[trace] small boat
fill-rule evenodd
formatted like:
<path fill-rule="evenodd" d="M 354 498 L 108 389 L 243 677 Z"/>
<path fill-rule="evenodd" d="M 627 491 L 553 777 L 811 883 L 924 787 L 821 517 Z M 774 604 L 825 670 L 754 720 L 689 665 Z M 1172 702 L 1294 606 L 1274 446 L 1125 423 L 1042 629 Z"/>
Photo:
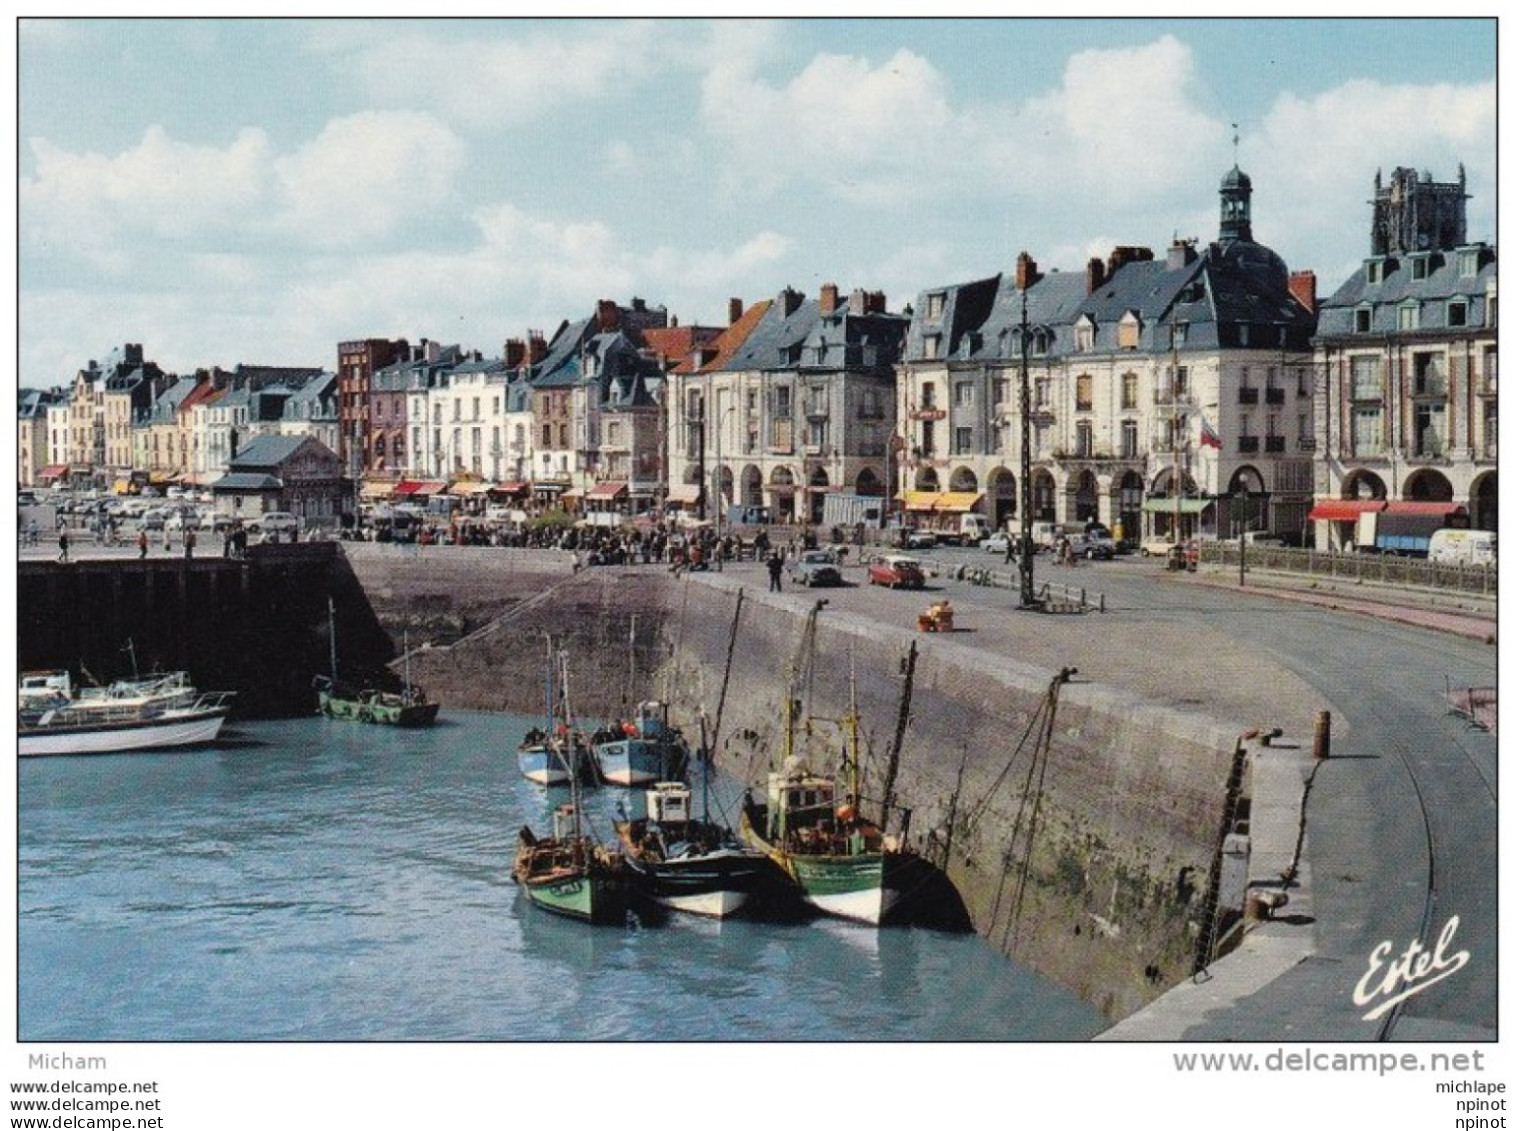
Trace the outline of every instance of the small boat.
<path fill-rule="evenodd" d="M 638 706 L 636 717 L 613 727 L 603 728 L 592 736 L 591 743 L 600 778 L 610 784 L 629 786 L 682 779 L 687 774 L 690 758 L 689 746 L 681 732 L 668 724 L 666 704 L 658 701 L 645 701 Z"/>
<path fill-rule="evenodd" d="M 532 904 L 551 913 L 594 924 L 622 922 L 629 902 L 621 857 L 582 833 L 577 800 L 558 807 L 554 814 L 554 832 L 551 838 L 537 838 L 525 825 L 519 830 L 517 851 L 512 874 Z"/>
<path fill-rule="evenodd" d="M 553 836 L 538 839 L 526 825 L 520 829 L 512 876 L 532 904 L 548 912 L 590 923 L 623 922 L 628 895 L 622 858 L 583 832 L 577 774 L 569 772 L 566 760 L 562 765 L 571 791 L 570 801 L 557 807 L 553 816 Z M 567 657 L 560 653 L 557 657 L 560 695 L 557 701 L 568 732 L 572 732 L 572 717 L 568 706 Z M 549 742 L 548 746 L 556 755 L 562 746 Z"/>
<path fill-rule="evenodd" d="M 659 782 L 646 792 L 647 818 L 631 819 L 623 812 L 615 827 L 622 846 L 628 878 L 643 896 L 675 910 L 717 918 L 734 914 L 746 904 L 770 867 L 764 855 L 746 848 L 727 827 L 692 815 L 690 787 L 681 782 Z"/>
<path fill-rule="evenodd" d="M 328 600 L 331 674 L 314 676 L 313 684 L 317 692 L 318 712 L 332 719 L 363 722 L 411 728 L 428 726 L 434 723 L 439 713 L 439 704 L 428 697 L 423 689 L 410 681 L 408 635 L 405 641 L 405 670 L 402 689 L 396 692 L 367 688 L 356 688 L 338 679 L 334 601 Z"/>
<path fill-rule="evenodd" d="M 586 781 L 593 777 L 593 761 L 590 748 L 581 734 L 560 726 L 553 734 L 536 727 L 529 731 L 517 748 L 517 763 L 524 777 L 540 785 L 559 786 L 569 784 L 571 780 Z"/>
<path fill-rule="evenodd" d="M 774 862 L 795 883 L 803 900 L 824 913 L 877 926 L 902 912 L 906 896 L 920 889 L 929 870 L 924 860 L 910 848 L 903 836 L 892 836 L 862 813 L 860 759 L 855 677 L 852 682 L 852 704 L 842 723 L 846 739 L 842 760 L 847 792 L 839 792 L 838 777 L 813 770 L 794 750 L 797 663 L 786 705 L 783 762 L 767 774 L 766 801 L 756 802 L 750 791 L 744 796 L 740 824 L 741 838 Z M 807 625 L 806 636 L 813 644 L 816 609 Z"/>
<path fill-rule="evenodd" d="M 27 673 L 21 679 L 18 713 L 18 755 L 25 756 L 104 754 L 180 748 L 211 743 L 218 737 L 231 708 L 232 692 L 198 692 L 184 672 L 119 681 L 102 688 L 75 689 L 67 672 Z"/>

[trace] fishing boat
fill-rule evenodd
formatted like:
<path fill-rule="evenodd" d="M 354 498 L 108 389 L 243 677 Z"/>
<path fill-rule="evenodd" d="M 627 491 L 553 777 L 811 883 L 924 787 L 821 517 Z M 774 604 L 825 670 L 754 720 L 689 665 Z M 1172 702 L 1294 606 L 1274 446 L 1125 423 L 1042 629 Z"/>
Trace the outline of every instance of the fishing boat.
<path fill-rule="evenodd" d="M 855 677 L 848 714 L 841 722 L 846 737 L 841 775 L 816 770 L 794 749 L 796 695 L 787 696 L 782 763 L 768 772 L 765 801 L 756 801 L 750 790 L 744 795 L 740 823 L 741 838 L 772 860 L 798 887 L 802 900 L 825 913 L 874 925 L 883 924 L 902 913 L 905 896 L 919 888 L 927 869 L 925 863 L 909 846 L 904 836 L 887 834 L 882 826 L 862 813 Z M 812 644 L 817 607 L 805 629 Z M 791 678 L 791 693 L 799 679 Z"/>
<path fill-rule="evenodd" d="M 632 819 L 623 810 L 615 826 L 623 850 L 628 878 L 643 896 L 672 909 L 721 919 L 745 906 L 770 867 L 765 855 L 745 847 L 727 826 L 693 816 L 690 788 L 682 782 L 659 782 L 646 792 L 647 817 Z"/>
<path fill-rule="evenodd" d="M 428 697 L 423 689 L 410 680 L 408 634 L 404 642 L 405 668 L 402 689 L 397 692 L 355 687 L 339 680 L 338 675 L 334 603 L 328 599 L 329 621 L 330 675 L 317 675 L 312 682 L 317 693 L 318 712 L 329 718 L 403 727 L 424 727 L 434 723 L 439 713 L 439 704 Z"/>
<path fill-rule="evenodd" d="M 559 655 L 550 636 L 547 641 L 547 655 L 544 699 L 545 707 L 544 726 L 529 729 L 516 749 L 517 762 L 522 775 L 531 781 L 541 785 L 560 786 L 573 782 L 594 780 L 596 768 L 589 742 L 572 724 L 566 715 L 566 690 L 559 681 L 567 676 L 563 658 Z"/>
<path fill-rule="evenodd" d="M 553 836 L 538 839 L 526 825 L 520 829 L 512 876 L 532 904 L 548 912 L 590 923 L 623 921 L 628 899 L 621 855 L 608 849 L 584 832 L 577 774 L 566 773 L 571 792 L 570 801 L 557 807 L 553 816 Z M 571 729 L 571 713 L 568 708 L 566 658 L 560 655 L 561 674 L 560 703 L 564 717 Z"/>
<path fill-rule="evenodd" d="M 610 784 L 627 786 L 680 780 L 687 774 L 690 758 L 689 746 L 682 733 L 668 722 L 667 705 L 659 701 L 647 701 L 639 704 L 635 718 L 596 732 L 590 740 L 600 779 Z"/>
<path fill-rule="evenodd" d="M 170 749 L 207 744 L 216 740 L 231 709 L 232 692 L 201 692 L 189 682 L 187 673 L 178 672 L 142 679 L 122 680 L 102 688 L 75 689 L 67 672 L 25 673 L 21 679 L 18 712 L 18 755 L 25 756 L 104 754 Z"/>

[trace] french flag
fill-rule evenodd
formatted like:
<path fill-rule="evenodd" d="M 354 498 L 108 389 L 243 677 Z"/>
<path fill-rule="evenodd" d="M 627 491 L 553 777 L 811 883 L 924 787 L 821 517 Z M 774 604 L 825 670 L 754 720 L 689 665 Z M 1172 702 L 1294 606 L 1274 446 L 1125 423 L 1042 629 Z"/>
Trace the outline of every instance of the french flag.
<path fill-rule="evenodd" d="M 1200 423 L 1199 446 L 1209 446 L 1221 451 L 1223 445 L 1219 433 L 1213 428 L 1205 417 L 1200 415 Z"/>

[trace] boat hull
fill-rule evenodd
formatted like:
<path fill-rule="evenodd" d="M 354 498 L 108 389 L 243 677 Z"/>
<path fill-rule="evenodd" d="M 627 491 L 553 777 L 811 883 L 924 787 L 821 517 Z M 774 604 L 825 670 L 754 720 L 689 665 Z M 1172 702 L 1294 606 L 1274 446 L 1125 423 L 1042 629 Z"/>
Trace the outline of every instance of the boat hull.
<path fill-rule="evenodd" d="M 21 756 L 95 755 L 182 748 L 213 743 L 218 737 L 228 715 L 226 709 L 185 713 L 169 712 L 158 717 L 128 722 L 43 725 L 21 728 L 18 737 L 18 751 Z"/>
<path fill-rule="evenodd" d="M 591 764 L 586 751 L 581 747 L 575 747 L 567 757 L 573 763 L 573 771 L 565 762 L 565 755 L 552 746 L 533 743 L 517 748 L 517 760 L 520 771 L 526 779 L 540 785 L 553 786 L 570 785 L 572 772 L 578 773 L 581 781 L 589 777 L 588 771 Z"/>
<path fill-rule="evenodd" d="M 682 779 L 688 768 L 688 751 L 681 743 L 629 737 L 595 744 L 594 751 L 601 779 L 609 784 L 627 786 Z"/>
<path fill-rule="evenodd" d="M 747 905 L 769 866 L 765 857 L 738 849 L 727 848 L 664 861 L 649 861 L 628 855 L 627 866 L 629 877 L 640 895 L 672 910 L 715 918 L 733 915 Z"/>
<path fill-rule="evenodd" d="M 605 853 L 586 838 L 560 841 L 554 838 L 538 840 L 525 828 L 520 835 L 512 876 L 534 906 L 552 914 L 592 924 L 623 922 L 627 905 L 625 885 L 615 857 Z"/>

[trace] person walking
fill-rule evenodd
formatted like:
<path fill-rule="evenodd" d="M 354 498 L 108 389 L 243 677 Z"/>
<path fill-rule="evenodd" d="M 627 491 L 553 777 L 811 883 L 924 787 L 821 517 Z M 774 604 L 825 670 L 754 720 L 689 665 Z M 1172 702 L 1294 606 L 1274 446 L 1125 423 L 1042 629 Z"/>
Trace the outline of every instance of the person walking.
<path fill-rule="evenodd" d="M 148 548 L 148 536 L 146 530 L 144 529 L 139 531 L 137 539 L 137 543 L 139 554 L 139 560 L 146 559 Z"/>
<path fill-rule="evenodd" d="M 197 537 L 195 530 L 187 527 L 184 533 L 184 555 L 186 559 L 192 559 L 194 555 L 194 550 L 196 545 Z"/>
<path fill-rule="evenodd" d="M 66 530 L 59 531 L 58 540 L 59 551 L 57 560 L 66 563 L 69 561 L 69 539 Z"/>
<path fill-rule="evenodd" d="M 776 553 L 772 553 L 767 560 L 767 568 L 770 581 L 769 592 L 782 592 L 782 558 Z"/>

